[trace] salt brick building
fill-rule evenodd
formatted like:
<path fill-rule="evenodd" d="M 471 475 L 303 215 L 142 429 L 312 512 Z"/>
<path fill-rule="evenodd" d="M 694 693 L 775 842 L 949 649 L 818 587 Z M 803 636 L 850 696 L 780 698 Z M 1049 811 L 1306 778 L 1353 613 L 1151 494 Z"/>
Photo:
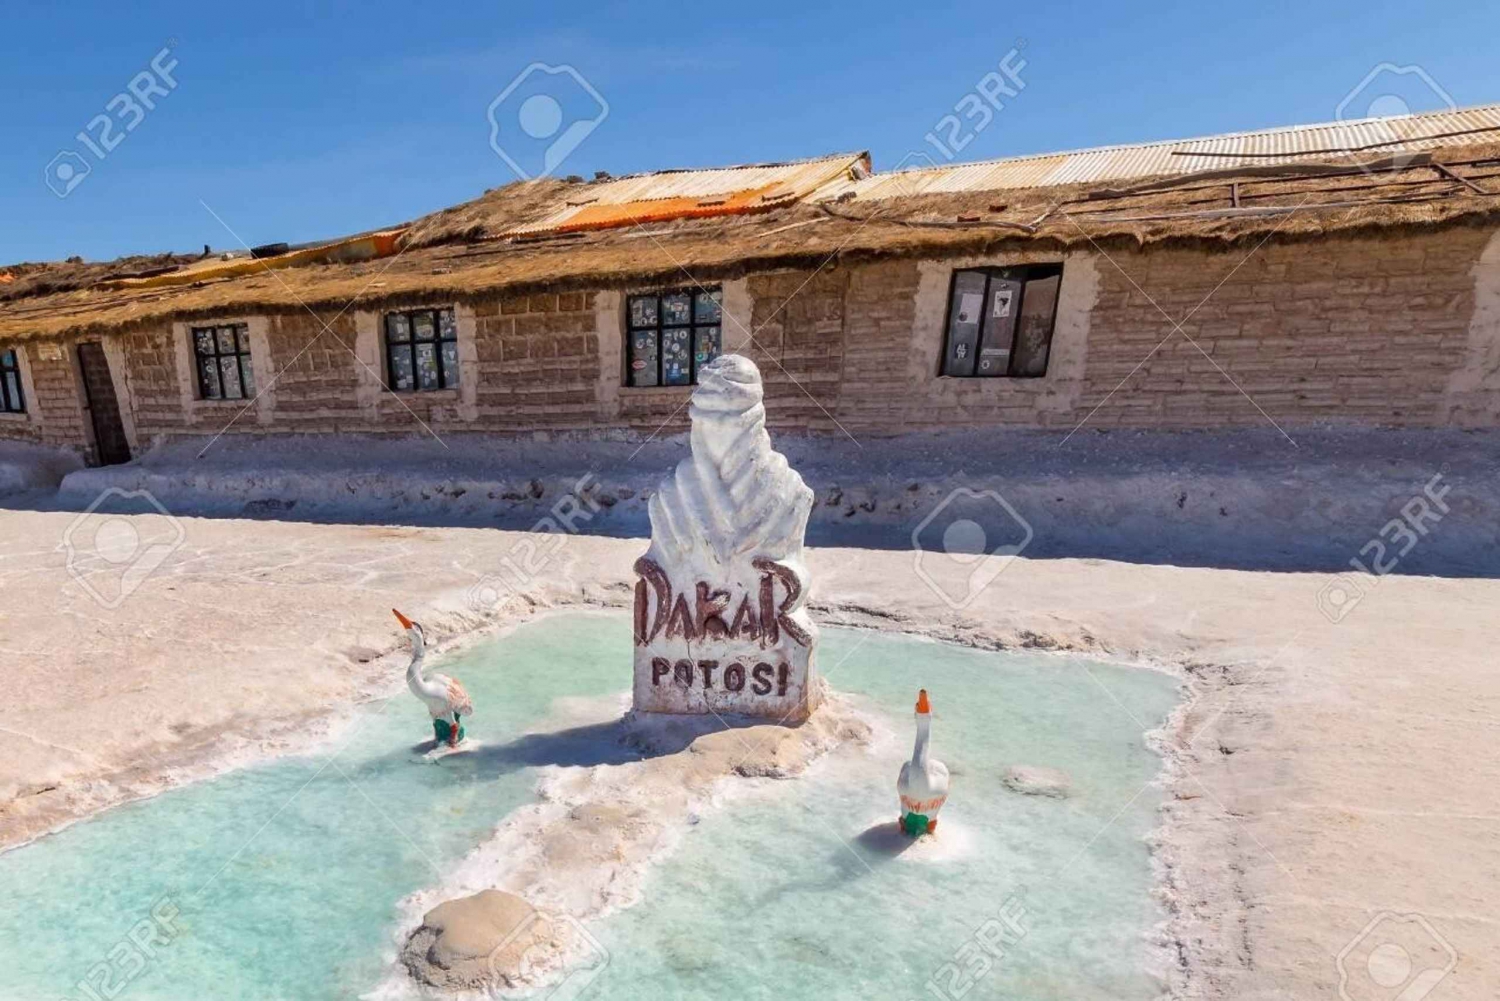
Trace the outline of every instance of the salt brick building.
<path fill-rule="evenodd" d="M 766 375 L 770 425 L 781 430 L 872 435 L 960 427 L 1216 428 L 1262 424 L 1494 428 L 1500 414 L 1500 105 L 1414 117 L 1311 126 L 876 174 L 862 152 L 782 164 L 517 183 L 396 229 L 322 245 L 200 257 L 134 258 L 106 264 L 17 265 L 0 271 L 0 436 L 74 450 L 93 463 L 121 462 L 162 440 L 198 434 L 416 434 L 422 421 L 436 431 L 619 433 L 682 431 L 696 367 L 723 349 L 751 355 Z"/>

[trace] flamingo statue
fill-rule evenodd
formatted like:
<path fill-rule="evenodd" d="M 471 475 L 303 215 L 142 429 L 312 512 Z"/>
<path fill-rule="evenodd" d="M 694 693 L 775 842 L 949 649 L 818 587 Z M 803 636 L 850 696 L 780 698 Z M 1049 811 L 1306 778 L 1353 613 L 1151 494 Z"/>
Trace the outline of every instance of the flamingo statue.
<path fill-rule="evenodd" d="M 460 682 L 439 672 L 424 678 L 422 668 L 425 655 L 425 640 L 422 627 L 393 608 L 394 614 L 410 637 L 413 656 L 407 671 L 407 684 L 412 693 L 426 705 L 432 717 L 435 736 L 439 743 L 446 742 L 451 749 L 466 737 L 460 716 L 473 714 L 472 701 Z"/>
<path fill-rule="evenodd" d="M 898 823 L 901 831 L 913 837 L 936 832 L 937 816 L 947 797 L 949 789 L 949 773 L 945 764 L 928 758 L 928 746 L 930 735 L 931 709 L 926 689 L 920 689 L 916 705 L 917 729 L 914 750 L 910 761 L 902 765 L 898 779 L 897 787 L 902 813 Z"/>

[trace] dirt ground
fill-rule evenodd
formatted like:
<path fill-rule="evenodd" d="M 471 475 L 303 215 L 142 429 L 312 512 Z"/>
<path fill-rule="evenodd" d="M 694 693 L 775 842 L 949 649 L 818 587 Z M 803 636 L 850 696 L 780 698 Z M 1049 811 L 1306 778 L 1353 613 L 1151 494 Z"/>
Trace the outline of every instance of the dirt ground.
<path fill-rule="evenodd" d="M 1500 581 L 1393 576 L 1335 581 L 1323 574 L 1206 569 L 1074 559 L 1018 559 L 976 591 L 967 565 L 934 565 L 908 551 L 810 549 L 819 621 L 919 632 L 976 644 L 1065 648 L 1179 669 L 1189 701 L 1167 737 L 1171 799 L 1155 842 L 1175 996 L 1243 999 L 1338 996 L 1342 965 L 1357 999 L 1392 943 L 1438 980 L 1430 998 L 1494 998 L 1500 989 L 1500 737 L 1500 680 L 1490 646 Z M 16 511 L 0 514 L 0 652 L 7 658 L 7 696 L 0 704 L 0 845 L 13 845 L 108 805 L 327 733 L 353 704 L 401 683 L 400 639 L 388 609 L 398 606 L 450 641 L 545 607 L 574 603 L 624 606 L 644 540 L 520 533 L 468 528 L 417 528 Z M 519 586 L 494 580 L 494 568 L 524 555 L 534 571 Z M 1144 790 L 1120 789 L 1121 808 Z"/>

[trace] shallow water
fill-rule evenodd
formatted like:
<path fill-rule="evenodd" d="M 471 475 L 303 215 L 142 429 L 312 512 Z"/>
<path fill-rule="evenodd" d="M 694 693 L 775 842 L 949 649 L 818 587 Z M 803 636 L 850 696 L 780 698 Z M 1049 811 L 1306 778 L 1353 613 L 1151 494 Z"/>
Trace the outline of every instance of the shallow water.
<path fill-rule="evenodd" d="M 1156 996 L 1159 986 L 1147 976 L 1144 931 L 1162 917 L 1149 896 L 1151 873 L 1143 836 L 1155 824 L 1160 759 L 1146 748 L 1134 717 L 1149 728 L 1159 725 L 1176 702 L 1176 684 L 1166 676 L 1055 656 L 993 653 L 906 638 L 827 630 L 820 659 L 832 685 L 890 719 L 896 731 L 867 752 L 836 752 L 798 782 L 780 784 L 705 817 L 686 837 L 676 856 L 649 877 L 641 905 L 601 922 L 593 931 L 610 960 L 596 981 L 601 999 L 723 997 L 726 979 L 736 998 L 909 998 L 1142 999 Z M 895 776 L 911 749 L 911 706 L 919 684 L 929 688 L 934 714 L 932 754 L 950 767 L 953 788 L 935 837 L 915 844 L 896 834 Z M 1016 763 L 1061 767 L 1073 777 L 1076 795 L 1066 800 L 1017 795 L 999 782 L 1004 765 Z"/>
<path fill-rule="evenodd" d="M 643 903 L 591 925 L 608 963 L 567 986 L 601 999 L 733 996 L 740 998 L 1150 998 L 1144 931 L 1161 917 L 1149 898 L 1151 875 L 1143 836 L 1154 822 L 1159 761 L 1143 744 L 1141 729 L 1158 725 L 1175 701 L 1175 684 L 1164 676 L 1063 657 L 988 652 L 857 631 L 825 630 L 820 659 L 831 683 L 884 723 L 873 747 L 836 752 L 796 782 L 770 782 L 706 815 L 648 880 Z M 545 720 L 558 698 L 607 696 L 629 687 L 629 627 L 624 615 L 572 614 L 541 620 L 441 663 L 468 686 L 479 711 L 468 727 L 481 752 L 426 762 L 417 743 L 431 734 L 426 712 L 407 692 L 369 706 L 330 752 L 279 759 L 127 806 L 0 857 L 0 998 L 179 998 L 350 998 L 379 982 L 400 898 L 432 883 L 513 808 L 531 800 L 540 764 L 598 764 L 601 747 L 584 733 L 514 738 Z M 933 751 L 955 774 L 938 836 L 913 845 L 895 836 L 894 776 L 910 749 L 910 707 L 918 684 L 930 688 L 936 714 Z M 1071 772 L 1077 794 L 1065 801 L 1015 795 L 1000 785 L 1000 771 L 1010 763 L 1046 765 Z"/>

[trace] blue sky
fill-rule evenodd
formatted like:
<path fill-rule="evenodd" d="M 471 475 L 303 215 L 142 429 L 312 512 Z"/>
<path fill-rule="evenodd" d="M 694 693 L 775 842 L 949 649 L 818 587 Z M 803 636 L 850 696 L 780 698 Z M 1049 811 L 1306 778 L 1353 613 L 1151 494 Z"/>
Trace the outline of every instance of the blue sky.
<path fill-rule="evenodd" d="M 1408 3 L 1262 3 L 1226 8 L 1198 3 L 1110 4 L 1104 2 L 785 4 L 441 4 L 117 4 L 75 0 L 67 5 L 8 4 L 0 47 L 0 87 L 7 97 L 0 154 L 0 262 L 86 257 L 312 240 L 403 221 L 515 179 L 511 167 L 491 149 L 487 109 L 531 63 L 573 66 L 588 88 L 564 74 L 525 77 L 498 106 L 503 149 L 523 116 L 534 131 L 557 127 L 557 134 L 514 155 L 524 170 L 575 122 L 585 135 L 555 172 L 584 174 L 784 159 L 869 148 L 878 168 L 893 166 L 914 149 L 944 159 L 923 137 L 952 130 L 938 123 L 1018 46 L 1009 63 L 1025 85 L 977 132 L 966 122 L 961 160 L 1327 120 L 1377 65 L 1420 66 L 1393 85 L 1412 108 L 1500 102 L 1500 69 L 1482 40 L 1500 33 L 1500 4 L 1418 10 Z M 76 183 L 63 199 L 48 188 L 48 164 L 62 152 Z M 134 81 L 155 107 L 137 114 L 113 98 Z M 163 47 L 171 87 L 149 67 Z M 105 150 L 101 114 L 119 143 Z M 1346 105 L 1348 117 L 1374 90 Z"/>

